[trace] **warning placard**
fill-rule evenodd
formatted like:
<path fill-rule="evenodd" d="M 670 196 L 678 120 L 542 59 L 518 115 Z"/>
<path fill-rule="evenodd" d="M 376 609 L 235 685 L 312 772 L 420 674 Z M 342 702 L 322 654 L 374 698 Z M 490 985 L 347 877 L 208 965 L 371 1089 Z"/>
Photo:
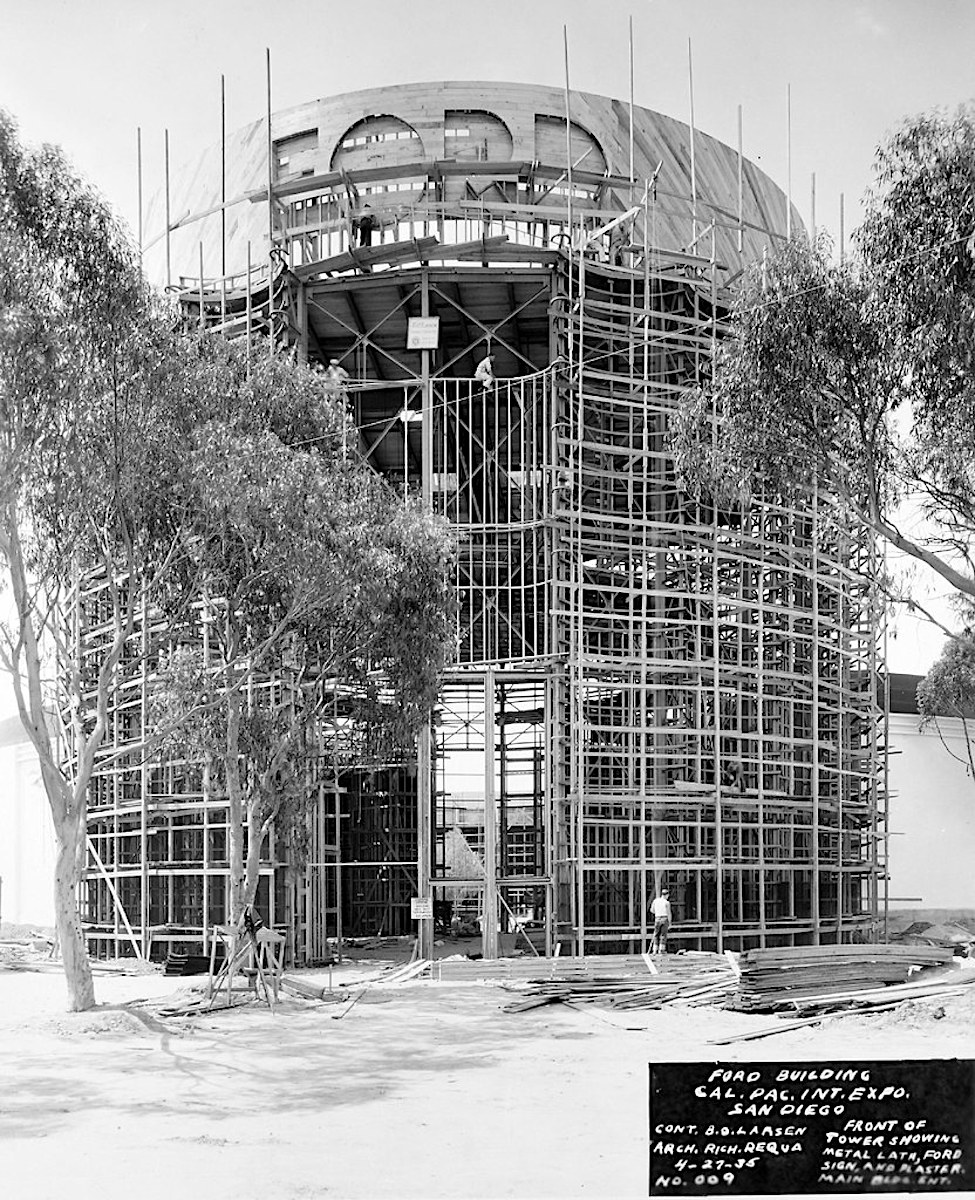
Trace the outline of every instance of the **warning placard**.
<path fill-rule="evenodd" d="M 440 317 L 422 317 L 420 318 L 408 318 L 407 350 L 437 349 L 439 342 L 439 333 Z"/>

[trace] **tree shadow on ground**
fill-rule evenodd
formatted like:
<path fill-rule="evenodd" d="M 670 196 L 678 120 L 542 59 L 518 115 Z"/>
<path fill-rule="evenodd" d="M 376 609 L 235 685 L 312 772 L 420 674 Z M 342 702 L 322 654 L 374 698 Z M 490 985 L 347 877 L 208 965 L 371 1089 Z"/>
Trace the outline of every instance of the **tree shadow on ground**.
<path fill-rule="evenodd" d="M 495 990 L 412 989 L 382 993 L 383 1004 L 359 1003 L 335 1021 L 335 1006 L 286 1002 L 273 1011 L 258 1004 L 181 1020 L 162 1018 L 143 1003 L 104 1006 L 95 1012 L 130 1012 L 154 1039 L 152 1043 L 131 1027 L 127 1035 L 92 1038 L 57 1038 L 57 1064 L 50 1053 L 33 1058 L 0 1049 L 0 1075 L 5 1081 L 0 1110 L 0 1137 L 44 1136 L 65 1125 L 80 1108 L 158 1117 L 193 1115 L 216 1121 L 255 1113 L 321 1112 L 396 1096 L 426 1084 L 484 1070 L 533 1046 L 539 1060 L 546 1058 L 545 1045 L 559 1045 L 564 1059 L 572 1042 L 597 1035 L 584 1016 L 549 1008 L 545 1013 L 505 1014 L 498 1010 L 511 994 Z"/>

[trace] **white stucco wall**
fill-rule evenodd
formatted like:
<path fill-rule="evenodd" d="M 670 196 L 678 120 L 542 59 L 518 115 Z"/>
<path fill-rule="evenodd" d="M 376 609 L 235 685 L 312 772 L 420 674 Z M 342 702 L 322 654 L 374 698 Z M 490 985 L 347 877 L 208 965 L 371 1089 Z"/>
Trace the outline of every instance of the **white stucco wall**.
<path fill-rule="evenodd" d="M 40 779 L 39 767 L 32 746 L 25 740 L 0 743 L 0 877 L 2 881 L 0 916 L 4 922 L 50 927 L 54 922 L 53 888 L 55 852 L 50 813 Z"/>
<path fill-rule="evenodd" d="M 890 779 L 890 837 L 889 864 L 891 907 L 921 909 L 975 909 L 975 778 L 946 750 L 933 726 L 921 734 L 917 715 L 891 714 L 890 723 Z M 945 741 L 954 753 L 965 759 L 965 744 L 960 720 L 948 718 L 940 722 Z M 920 902 L 902 903 L 901 897 L 920 897 Z"/>

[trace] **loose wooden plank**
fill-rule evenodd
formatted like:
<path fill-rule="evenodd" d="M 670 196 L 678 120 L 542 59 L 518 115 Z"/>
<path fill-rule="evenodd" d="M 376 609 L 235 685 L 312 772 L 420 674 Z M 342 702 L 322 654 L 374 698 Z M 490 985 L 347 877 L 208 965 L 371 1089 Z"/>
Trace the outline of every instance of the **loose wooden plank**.
<path fill-rule="evenodd" d="M 785 1022 L 740 1034 L 718 1039 L 709 1039 L 707 1044 L 714 1045 L 727 1045 L 735 1042 L 758 1039 L 778 1034 L 802 1027 L 821 1023 L 824 1018 L 822 1015 L 789 1022 Z"/>

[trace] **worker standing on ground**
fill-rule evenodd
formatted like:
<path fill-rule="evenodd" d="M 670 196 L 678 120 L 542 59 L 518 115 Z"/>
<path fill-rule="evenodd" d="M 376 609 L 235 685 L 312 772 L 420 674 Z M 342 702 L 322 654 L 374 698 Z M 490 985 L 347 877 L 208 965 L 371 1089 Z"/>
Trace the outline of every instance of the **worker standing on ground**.
<path fill-rule="evenodd" d="M 672 910 L 669 898 L 669 889 L 664 889 L 658 897 L 654 899 L 651 905 L 651 912 L 654 917 L 654 926 L 651 944 L 651 954 L 666 953 L 667 937 L 672 919 Z"/>
<path fill-rule="evenodd" d="M 494 355 L 488 354 L 485 358 L 480 361 L 477 366 L 475 372 L 475 380 L 482 382 L 484 392 L 492 390 L 496 385 L 497 381 L 493 371 L 493 367 Z"/>

